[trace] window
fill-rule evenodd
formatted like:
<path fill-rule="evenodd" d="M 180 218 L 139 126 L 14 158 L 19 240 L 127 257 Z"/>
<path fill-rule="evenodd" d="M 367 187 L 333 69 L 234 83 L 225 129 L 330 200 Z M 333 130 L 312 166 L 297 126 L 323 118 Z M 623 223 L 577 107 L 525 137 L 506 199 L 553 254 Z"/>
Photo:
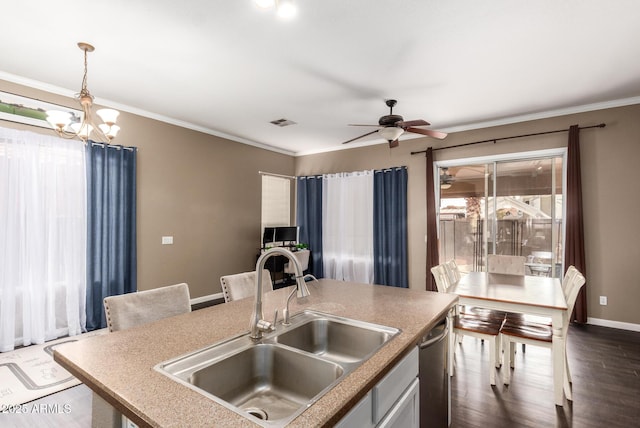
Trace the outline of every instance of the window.
<path fill-rule="evenodd" d="M 441 162 L 438 169 L 440 186 L 439 223 L 440 259 L 445 260 L 454 259 L 463 271 L 485 271 L 486 254 L 498 254 L 526 256 L 527 275 L 561 276 L 563 259 L 564 165 L 564 150 L 547 152 L 535 152 L 492 158 Z"/>
<path fill-rule="evenodd" d="M 290 226 L 291 212 L 291 178 L 262 174 L 262 192 L 261 215 L 261 234 L 265 227 Z"/>

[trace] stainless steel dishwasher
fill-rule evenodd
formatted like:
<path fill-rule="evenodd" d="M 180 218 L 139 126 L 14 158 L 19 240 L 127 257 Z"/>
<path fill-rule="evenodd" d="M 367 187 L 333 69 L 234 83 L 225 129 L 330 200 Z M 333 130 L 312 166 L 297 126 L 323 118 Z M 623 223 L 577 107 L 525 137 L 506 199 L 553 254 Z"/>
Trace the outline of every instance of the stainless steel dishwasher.
<path fill-rule="evenodd" d="M 446 317 L 439 321 L 431 331 L 424 335 L 419 344 L 419 378 L 420 390 L 419 394 L 420 406 L 420 427 L 447 428 L 451 421 L 451 397 L 450 378 L 448 372 L 448 347 L 449 319 Z"/>

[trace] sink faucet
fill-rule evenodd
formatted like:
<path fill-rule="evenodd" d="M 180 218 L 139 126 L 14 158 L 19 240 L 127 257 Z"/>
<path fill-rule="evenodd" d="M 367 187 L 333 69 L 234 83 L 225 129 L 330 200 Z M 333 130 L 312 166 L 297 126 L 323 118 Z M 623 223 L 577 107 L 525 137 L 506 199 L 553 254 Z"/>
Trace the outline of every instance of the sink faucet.
<path fill-rule="evenodd" d="M 264 267 L 268 258 L 275 255 L 282 255 L 288 258 L 293 265 L 295 274 L 297 295 L 299 297 L 304 297 L 310 295 L 302 271 L 300 264 L 294 254 L 290 251 L 280 247 L 276 247 L 267 251 L 260 256 L 256 264 L 256 284 L 255 303 L 250 322 L 250 337 L 254 340 L 258 340 L 262 338 L 264 332 L 271 331 L 274 329 L 275 319 L 273 324 L 265 320 L 262 307 L 263 288 L 262 283 L 262 275 Z M 289 301 L 293 294 L 293 291 L 287 300 L 286 317 L 288 322 L 288 309 Z"/>
<path fill-rule="evenodd" d="M 309 278 L 317 282 L 317 279 L 312 275 L 308 274 L 301 278 L 301 282 L 299 277 L 296 277 L 296 287 L 292 290 L 287 299 L 286 306 L 283 311 L 283 325 L 286 326 L 290 325 L 290 318 L 289 305 L 293 296 L 297 291 L 297 297 L 305 297 L 311 294 L 310 293 L 306 285 L 306 279 Z"/>

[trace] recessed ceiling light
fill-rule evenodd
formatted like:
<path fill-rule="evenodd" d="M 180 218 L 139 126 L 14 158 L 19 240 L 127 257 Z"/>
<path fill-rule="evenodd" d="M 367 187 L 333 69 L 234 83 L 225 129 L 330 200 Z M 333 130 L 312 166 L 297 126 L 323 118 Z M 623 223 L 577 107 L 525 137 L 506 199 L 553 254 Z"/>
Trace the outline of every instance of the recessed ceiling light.
<path fill-rule="evenodd" d="M 258 7 L 263 8 L 269 8 L 274 6 L 275 2 L 275 0 L 254 0 L 254 2 Z"/>
<path fill-rule="evenodd" d="M 277 3 L 277 14 L 280 18 L 289 19 L 295 16 L 297 12 L 297 9 L 293 1 L 294 0 L 279 0 Z"/>

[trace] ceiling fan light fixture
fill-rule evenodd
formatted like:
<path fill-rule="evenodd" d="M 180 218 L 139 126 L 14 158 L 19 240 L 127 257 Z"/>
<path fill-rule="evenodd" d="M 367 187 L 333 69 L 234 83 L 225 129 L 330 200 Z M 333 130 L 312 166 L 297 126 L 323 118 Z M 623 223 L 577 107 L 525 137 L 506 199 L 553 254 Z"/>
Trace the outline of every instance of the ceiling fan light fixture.
<path fill-rule="evenodd" d="M 390 141 L 394 141 L 403 134 L 404 130 L 401 128 L 391 126 L 393 127 L 386 127 L 379 130 L 379 134 L 386 140 L 392 142 Z"/>
<path fill-rule="evenodd" d="M 450 183 L 441 183 L 440 187 L 442 190 L 446 190 L 451 188 L 452 184 Z"/>

